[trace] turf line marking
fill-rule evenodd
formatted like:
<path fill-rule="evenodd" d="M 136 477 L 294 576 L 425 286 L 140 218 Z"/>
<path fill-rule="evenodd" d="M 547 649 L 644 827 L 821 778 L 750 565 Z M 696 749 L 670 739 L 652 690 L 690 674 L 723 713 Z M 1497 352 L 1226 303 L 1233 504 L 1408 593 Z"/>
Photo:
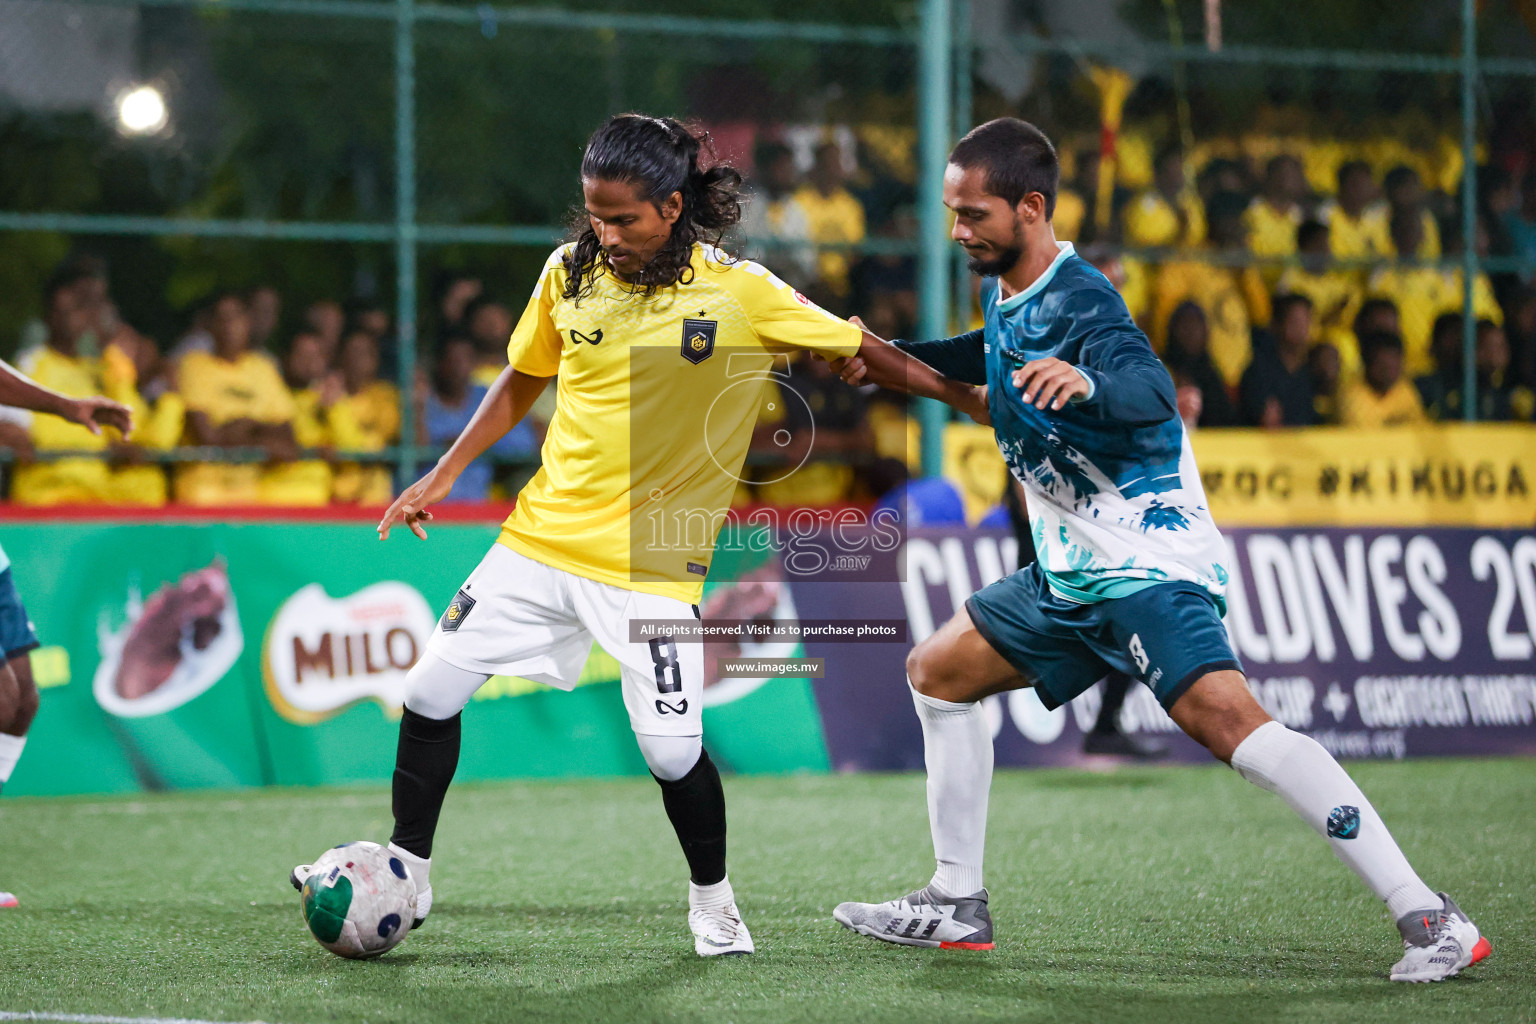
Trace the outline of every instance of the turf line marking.
<path fill-rule="evenodd" d="M 238 1024 L 234 1022 L 227 1022 L 182 1018 L 146 1017 L 135 1017 L 39 1012 L 39 1011 L 22 1012 L 0 1011 L 0 1021 L 31 1021 L 64 1022 L 68 1024 Z M 268 1024 L 261 1021 L 237 1023 L 239 1024 Z"/>

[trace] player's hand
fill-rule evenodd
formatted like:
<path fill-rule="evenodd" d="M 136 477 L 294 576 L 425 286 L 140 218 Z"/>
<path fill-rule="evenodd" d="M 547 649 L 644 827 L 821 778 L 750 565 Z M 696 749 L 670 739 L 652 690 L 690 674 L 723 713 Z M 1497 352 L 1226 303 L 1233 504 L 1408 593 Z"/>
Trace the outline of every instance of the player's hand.
<path fill-rule="evenodd" d="M 388 509 L 377 528 L 381 540 L 387 539 L 391 528 L 398 522 L 408 527 L 419 539 L 426 539 L 427 535 L 421 524 L 433 518 L 426 506 L 439 502 L 447 496 L 453 483 L 452 477 L 435 467 L 426 475 L 406 489 Z"/>
<path fill-rule="evenodd" d="M 881 337 L 869 329 L 869 325 L 864 322 L 856 316 L 849 316 L 848 322 L 855 327 L 873 338 L 880 338 L 880 342 L 886 339 Z"/>
<path fill-rule="evenodd" d="M 128 407 L 104 397 L 93 396 L 68 400 L 59 411 L 59 415 L 68 421 L 84 426 L 94 434 L 99 435 L 103 426 L 113 427 L 126 436 L 132 429 L 132 414 Z"/>
<path fill-rule="evenodd" d="M 991 426 L 990 412 L 988 402 L 988 386 L 982 385 L 973 388 L 972 393 L 974 404 L 964 410 L 971 419 L 982 426 Z"/>
<path fill-rule="evenodd" d="M 1053 357 L 1029 361 L 1012 373 L 1012 382 L 1021 390 L 1024 403 L 1033 405 L 1038 409 L 1060 409 L 1074 397 L 1087 397 L 1089 390 L 1087 381 L 1072 364 Z"/>
<path fill-rule="evenodd" d="M 867 371 L 866 365 L 860 356 L 838 358 L 829 364 L 845 383 L 856 387 L 864 384 Z"/>

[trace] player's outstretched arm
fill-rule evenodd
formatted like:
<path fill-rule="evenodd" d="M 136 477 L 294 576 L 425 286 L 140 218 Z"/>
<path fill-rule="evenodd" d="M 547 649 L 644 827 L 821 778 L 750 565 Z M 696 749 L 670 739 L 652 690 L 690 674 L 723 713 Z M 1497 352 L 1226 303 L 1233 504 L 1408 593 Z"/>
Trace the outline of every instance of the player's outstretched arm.
<path fill-rule="evenodd" d="M 491 386 L 466 428 L 433 468 L 398 497 L 386 512 L 377 529 L 381 539 L 386 539 L 392 527 L 398 523 L 407 526 L 419 539 L 427 538 L 422 523 L 432 518 L 428 506 L 443 500 L 462 471 L 519 423 L 548 384 L 549 378 L 531 376 L 507 366 Z"/>
<path fill-rule="evenodd" d="M 106 398 L 97 396 L 73 398 L 41 386 L 5 362 L 0 361 L 0 404 L 55 415 L 68 421 L 84 426 L 94 434 L 99 434 L 103 426 L 111 426 L 126 435 L 132 431 L 132 414 L 126 406 Z"/>
<path fill-rule="evenodd" d="M 951 378 L 928 364 L 911 356 L 898 347 L 875 336 L 866 329 L 858 355 L 834 364 L 845 381 L 855 385 L 873 383 L 887 389 L 919 397 L 935 398 L 948 404 L 983 424 L 989 423 L 985 385 Z M 966 335 L 941 344 L 968 347 L 970 336 Z M 979 381 L 985 381 L 984 363 Z M 977 340 L 975 346 L 979 354 L 981 343 Z"/>

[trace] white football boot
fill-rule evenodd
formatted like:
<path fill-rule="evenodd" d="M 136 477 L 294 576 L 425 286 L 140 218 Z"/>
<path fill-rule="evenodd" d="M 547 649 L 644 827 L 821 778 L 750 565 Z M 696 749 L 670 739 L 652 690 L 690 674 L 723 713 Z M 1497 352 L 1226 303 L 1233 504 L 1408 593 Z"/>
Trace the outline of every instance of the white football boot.
<path fill-rule="evenodd" d="M 417 885 L 416 911 L 411 929 L 419 928 L 424 922 L 432 906 L 432 890 L 430 884 L 423 888 L 419 881 L 424 878 L 429 879 L 430 858 L 420 858 L 390 843 L 388 850 L 405 863 Z M 305 880 L 312 874 L 311 864 L 300 864 L 291 870 L 289 882 L 297 890 L 302 891 Z"/>
<path fill-rule="evenodd" d="M 742 955 L 755 953 L 754 942 L 736 905 L 729 880 L 725 879 L 714 885 L 702 887 L 690 882 L 690 908 L 687 922 L 695 938 L 695 951 L 699 956 Z"/>
<path fill-rule="evenodd" d="M 1406 982 L 1437 982 L 1454 976 L 1467 967 L 1488 957 L 1492 951 L 1490 943 L 1446 893 L 1436 893 L 1443 901 L 1443 907 L 1411 912 L 1397 922 L 1404 944 L 1404 957 L 1391 969 L 1390 980 Z"/>
<path fill-rule="evenodd" d="M 989 894 L 985 888 L 969 897 L 948 897 L 925 887 L 901 898 L 878 904 L 847 902 L 838 905 L 833 912 L 834 919 L 844 926 L 869 937 L 898 944 L 949 949 L 990 950 L 994 948 L 992 923 L 987 905 Z"/>

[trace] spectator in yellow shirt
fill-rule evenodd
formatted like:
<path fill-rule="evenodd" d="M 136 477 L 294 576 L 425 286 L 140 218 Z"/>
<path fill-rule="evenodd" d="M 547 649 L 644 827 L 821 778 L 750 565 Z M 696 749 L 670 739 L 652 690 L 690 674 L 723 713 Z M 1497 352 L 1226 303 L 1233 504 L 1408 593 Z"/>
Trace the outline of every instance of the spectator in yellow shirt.
<path fill-rule="evenodd" d="M 1403 375 L 1403 341 L 1399 336 L 1383 332 L 1373 332 L 1365 335 L 1361 340 L 1364 371 L 1362 378 L 1347 384 L 1340 400 L 1341 424 L 1350 427 L 1375 428 L 1426 423 L 1427 419 L 1417 390 Z"/>
<path fill-rule="evenodd" d="M 1286 269 L 1277 286 L 1277 293 L 1303 295 L 1311 301 L 1313 310 L 1313 343 L 1328 342 L 1338 351 L 1343 372 L 1348 376 L 1358 372 L 1360 362 L 1351 326 L 1363 300 L 1363 288 L 1355 275 L 1332 267 L 1328 227 L 1319 221 L 1307 221 L 1297 231 L 1297 245 L 1300 264 Z"/>
<path fill-rule="evenodd" d="M 1440 272 L 1435 267 L 1419 265 L 1413 261 L 1423 242 L 1423 222 L 1417 210 L 1399 210 L 1390 221 L 1391 234 L 1397 258 L 1393 263 L 1380 267 L 1370 278 L 1367 293 L 1392 300 L 1399 313 L 1402 340 L 1409 375 L 1428 373 L 1433 368 L 1429 350 L 1430 334 L 1434 320 L 1443 310 L 1443 286 Z"/>
<path fill-rule="evenodd" d="M 314 333 L 321 339 L 323 353 L 328 364 L 334 361 L 346 320 L 345 312 L 341 304 L 333 300 L 326 299 L 313 302 L 304 312 L 304 325 L 306 330 Z"/>
<path fill-rule="evenodd" d="M 815 280 L 817 260 L 806 213 L 797 200 L 798 177 L 793 150 L 780 142 L 765 142 L 758 147 L 754 158 L 758 173 L 753 194 L 745 204 L 740 229 L 749 242 L 748 258 L 764 261 L 797 289 L 804 290 Z"/>
<path fill-rule="evenodd" d="M 399 391 L 395 386 L 378 378 L 380 359 L 377 338 L 359 330 L 344 337 L 340 354 L 340 370 L 343 392 L 330 406 L 328 418 L 332 440 L 339 452 L 381 452 L 399 439 L 401 426 Z M 387 506 L 393 497 L 390 468 L 387 464 L 342 462 L 335 470 L 333 497 L 339 502 Z"/>
<path fill-rule="evenodd" d="M 102 352 L 102 376 L 108 389 L 125 393 L 137 392 L 148 411 L 147 418 L 136 422 L 133 438 L 135 443 L 147 449 L 170 450 L 180 443 L 184 431 L 185 404 L 174 389 L 168 361 L 163 359 L 156 342 L 138 332 L 122 320 L 114 303 L 107 299 L 99 318 L 101 337 L 107 340 Z"/>
<path fill-rule="evenodd" d="M 1205 311 L 1209 327 L 1209 349 L 1211 357 L 1228 386 L 1235 388 L 1252 356 L 1252 329 L 1269 324 L 1269 296 L 1254 266 L 1218 265 L 1191 259 L 1165 265 L 1158 276 L 1152 318 L 1160 352 L 1173 309 L 1186 300 L 1195 302 Z M 1241 215 L 1246 202 L 1239 193 L 1223 192 L 1213 196 L 1208 208 L 1209 242 L 1200 253 L 1236 263 L 1247 255 Z"/>
<path fill-rule="evenodd" d="M 1394 245 L 1394 250 L 1399 256 L 1410 255 L 1422 260 L 1437 260 L 1442 251 L 1438 222 L 1432 212 L 1426 208 L 1426 193 L 1421 179 L 1417 171 L 1406 165 L 1398 165 L 1388 172 L 1384 180 L 1384 190 L 1389 208 L 1385 215 L 1389 222 L 1400 213 L 1412 212 L 1417 215 L 1421 223 L 1421 233 L 1418 246 L 1411 254 L 1404 254 Z"/>
<path fill-rule="evenodd" d="M 809 183 L 795 193 L 795 200 L 805 213 L 811 240 L 817 244 L 856 244 L 864 241 L 867 232 L 863 206 L 845 186 L 841 150 L 837 144 L 828 141 L 817 148 Z M 850 272 L 853 254 L 835 251 L 822 251 L 818 259 L 818 276 L 821 287 L 840 302 L 850 295 Z"/>
<path fill-rule="evenodd" d="M 1473 314 L 1477 320 L 1488 320 L 1501 328 L 1505 320 L 1503 310 L 1496 297 L 1490 278 L 1486 272 L 1479 270 L 1473 278 L 1472 298 Z M 1464 301 L 1463 284 L 1465 278 L 1462 267 L 1458 265 L 1451 269 L 1441 271 L 1442 305 L 1444 309 L 1461 309 Z M 1475 251 L 1479 261 L 1487 261 L 1490 249 L 1490 239 L 1487 223 L 1480 215 L 1475 222 Z M 1461 232 L 1447 238 L 1446 257 L 1457 261 L 1464 250 Z"/>
<path fill-rule="evenodd" d="M 1388 224 L 1388 206 L 1377 201 L 1377 188 L 1369 163 L 1359 160 L 1345 162 L 1338 170 L 1338 196 L 1322 204 L 1318 217 L 1329 227 L 1329 245 L 1333 256 L 1340 261 L 1384 260 L 1393 253 Z M 1348 270 L 1363 283 L 1369 268 L 1355 265 Z"/>
<path fill-rule="evenodd" d="M 1252 201 L 1244 217 L 1244 225 L 1247 230 L 1249 248 L 1257 257 L 1274 259 L 1290 256 L 1296 251 L 1297 230 L 1303 219 L 1301 201 L 1309 194 L 1300 161 L 1292 155 L 1282 154 L 1274 157 L 1268 162 L 1260 195 Z M 1261 275 L 1266 283 L 1271 285 L 1278 280 L 1283 268 L 1279 263 L 1271 262 L 1261 265 Z"/>
<path fill-rule="evenodd" d="M 1205 241 L 1206 229 L 1204 212 L 1199 196 L 1187 181 L 1183 152 L 1177 149 L 1168 149 L 1160 153 L 1155 164 L 1155 184 L 1128 203 L 1122 214 L 1125 241 L 1128 246 L 1144 248 L 1172 247 L 1191 248 Z"/>
<path fill-rule="evenodd" d="M 80 457 L 18 466 L 13 477 L 12 498 L 19 505 L 46 506 L 66 504 L 160 506 L 167 496 L 164 471 L 156 464 L 139 464 L 141 448 L 113 430 L 97 433 L 77 423 L 50 416 L 32 417 L 29 429 L 29 443 L 34 452 L 65 451 L 88 453 Z M 100 302 L 77 271 L 68 269 L 51 279 L 44 292 L 46 340 L 42 348 L 31 352 L 19 368 L 41 386 L 75 399 L 101 394 L 128 407 L 137 422 L 143 423 L 148 412 L 131 379 L 104 376 L 101 359 L 80 354 L 81 340 L 89 334 L 100 339 Z"/>
<path fill-rule="evenodd" d="M 227 292 L 214 302 L 207 326 L 214 341 L 212 352 L 191 351 L 181 361 L 178 384 L 187 408 L 187 438 L 193 445 L 261 449 L 269 465 L 292 461 L 299 452 L 293 430 L 297 407 L 272 358 L 249 349 L 249 322 L 245 303 L 239 295 Z M 199 506 L 277 504 L 282 498 L 282 475 L 259 463 L 210 463 L 185 464 L 176 472 L 175 491 L 178 502 Z"/>
<path fill-rule="evenodd" d="M 1390 299 L 1379 296 L 1370 296 L 1365 299 L 1355 317 L 1352 327 L 1356 350 L 1360 351 L 1360 341 L 1367 333 L 1382 332 L 1401 335 L 1400 318 L 1396 304 Z"/>
<path fill-rule="evenodd" d="M 339 380 L 329 373 L 324 357 L 325 342 L 317 333 L 305 331 L 293 336 L 282 364 L 283 379 L 294 399 L 293 435 L 297 446 L 328 457 L 332 447 L 330 433 L 326 423 L 326 406 L 340 394 Z M 263 478 L 264 501 L 271 504 L 298 507 L 322 507 L 330 503 L 332 492 L 332 469 L 325 456 L 275 464 L 269 467 Z"/>
<path fill-rule="evenodd" d="M 1368 288 L 1368 294 L 1391 299 L 1398 308 L 1405 354 L 1405 372 L 1411 376 L 1419 376 L 1433 371 L 1430 341 L 1434 320 L 1439 314 L 1462 308 L 1464 278 L 1460 268 L 1445 272 L 1434 266 L 1415 265 L 1405 255 L 1422 250 L 1422 218 L 1416 210 L 1404 209 L 1394 214 L 1391 223 L 1392 237 L 1400 258 L 1398 262 L 1382 267 L 1372 275 Z M 1486 274 L 1478 273 L 1473 282 L 1473 307 L 1475 316 L 1502 323 L 1503 315 Z M 1486 247 L 1486 235 L 1479 238 L 1480 248 Z"/>

